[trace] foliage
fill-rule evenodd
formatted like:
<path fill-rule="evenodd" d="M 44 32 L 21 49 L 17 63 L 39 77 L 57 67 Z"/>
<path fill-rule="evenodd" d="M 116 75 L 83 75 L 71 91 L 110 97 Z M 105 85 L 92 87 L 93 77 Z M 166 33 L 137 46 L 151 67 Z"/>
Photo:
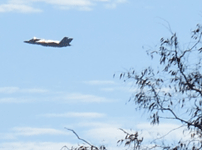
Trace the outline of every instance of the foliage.
<path fill-rule="evenodd" d="M 202 47 L 201 43 L 202 29 L 201 25 L 197 25 L 196 30 L 192 31 L 191 41 L 185 50 L 182 50 L 179 43 L 178 38 L 176 33 L 172 33 L 172 36 L 169 38 L 161 38 L 160 43 L 159 49 L 154 51 L 148 51 L 148 55 L 153 59 L 156 54 L 159 59 L 159 64 L 158 69 L 150 67 L 146 68 L 140 73 L 136 73 L 136 70 L 132 69 L 126 72 L 120 74 L 120 78 L 127 82 L 129 80 L 135 83 L 136 92 L 131 96 L 130 101 L 134 101 L 138 109 L 148 111 L 151 115 L 150 117 L 152 125 L 159 124 L 162 119 L 170 119 L 179 121 L 182 125 L 182 126 L 186 126 L 186 131 L 190 132 L 190 140 L 183 141 L 179 141 L 178 145 L 173 148 L 170 146 L 161 146 L 162 149 L 171 149 L 175 150 L 182 149 L 193 149 L 193 150 L 202 148 L 202 114 L 202 74 L 201 65 L 202 61 L 201 57 Z"/>
<path fill-rule="evenodd" d="M 119 130 L 122 130 L 126 135 L 124 139 L 122 139 L 118 140 L 117 143 L 118 145 L 119 143 L 122 144 L 125 140 L 125 146 L 129 146 L 130 147 L 133 143 L 133 149 L 135 150 L 139 150 L 141 146 L 142 141 L 143 143 L 143 138 L 139 139 L 138 137 L 138 135 L 139 137 L 138 132 L 136 132 L 133 134 L 129 133 L 122 129 Z"/>
<path fill-rule="evenodd" d="M 186 48 L 181 48 L 179 43 L 177 34 L 170 30 L 172 34 L 170 38 L 160 38 L 160 47 L 156 50 L 147 52 L 151 59 L 155 57 L 159 59 L 159 67 L 154 67 L 150 66 L 146 68 L 140 73 L 136 73 L 135 68 L 120 74 L 119 78 L 124 80 L 125 82 L 129 81 L 133 81 L 135 91 L 129 101 L 135 102 L 138 110 L 145 110 L 150 116 L 150 123 L 153 125 L 160 124 L 163 119 L 177 121 L 181 123 L 180 127 L 172 130 L 169 133 L 182 127 L 184 127 L 184 131 L 190 135 L 190 138 L 186 139 L 180 139 L 178 143 L 172 145 L 163 143 L 157 144 L 154 142 L 152 146 L 142 146 L 143 138 L 139 138 L 138 132 L 131 134 L 120 128 L 126 135 L 124 139 L 121 139 L 116 143 L 121 144 L 124 142 L 126 146 L 130 147 L 135 150 L 144 149 L 180 150 L 197 150 L 202 149 L 202 69 L 201 71 L 202 65 L 202 43 L 201 39 L 202 33 L 202 27 L 198 24 L 194 31 L 192 31 L 191 42 L 188 43 Z M 72 130 L 68 129 L 76 135 L 78 139 L 89 145 L 87 146 L 81 146 L 69 149 L 70 150 L 106 150 L 105 146 L 97 147 L 82 139 Z M 162 138 L 167 135 L 166 133 Z M 68 148 L 64 146 L 63 148 Z"/>

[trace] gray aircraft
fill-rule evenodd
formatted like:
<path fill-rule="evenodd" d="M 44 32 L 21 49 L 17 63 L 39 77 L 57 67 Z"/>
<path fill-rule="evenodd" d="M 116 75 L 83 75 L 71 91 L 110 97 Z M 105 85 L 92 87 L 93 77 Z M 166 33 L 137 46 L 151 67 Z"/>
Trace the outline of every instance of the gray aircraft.
<path fill-rule="evenodd" d="M 44 46 L 58 47 L 62 47 L 71 46 L 70 43 L 73 39 L 73 38 L 64 37 L 61 41 L 57 41 L 49 40 L 41 39 L 34 37 L 32 39 L 28 41 L 24 41 L 25 43 L 34 44 L 38 44 Z"/>

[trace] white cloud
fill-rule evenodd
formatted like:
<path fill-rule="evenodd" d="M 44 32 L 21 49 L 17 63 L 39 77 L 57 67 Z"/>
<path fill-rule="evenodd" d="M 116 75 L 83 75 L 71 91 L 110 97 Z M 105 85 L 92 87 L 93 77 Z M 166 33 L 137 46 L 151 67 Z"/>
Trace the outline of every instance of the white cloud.
<path fill-rule="evenodd" d="M 0 87 L 0 93 L 11 94 L 9 93 L 14 93 L 20 90 L 19 89 L 18 87 Z"/>
<path fill-rule="evenodd" d="M 25 127 L 14 127 L 10 130 L 12 131 L 8 133 L 0 133 L 0 139 L 7 140 L 21 139 L 19 138 L 20 136 L 25 137 L 33 136 L 50 135 L 54 135 L 52 136 L 59 135 L 67 135 L 70 133 L 64 132 L 64 131 L 51 128 L 41 128 Z"/>
<path fill-rule="evenodd" d="M 102 113 L 88 112 L 82 112 L 84 113 L 76 112 L 70 112 L 68 113 L 64 113 L 58 114 L 54 113 L 41 115 L 39 116 L 48 117 L 73 117 L 73 118 L 78 117 L 81 118 L 79 117 L 86 118 L 98 118 L 103 117 L 106 115 Z"/>
<path fill-rule="evenodd" d="M 85 84 L 94 85 L 104 85 L 115 84 L 115 82 L 110 80 L 93 80 L 89 81 L 84 81 Z"/>
<path fill-rule="evenodd" d="M 30 89 L 21 89 L 20 92 L 27 93 L 46 93 L 49 91 L 45 89 L 36 88 L 32 88 Z"/>
<path fill-rule="evenodd" d="M 117 128 L 115 124 L 114 126 L 110 125 L 112 126 L 107 126 L 95 128 L 93 128 L 85 132 L 86 133 L 86 137 L 87 137 L 95 142 L 101 143 L 102 140 L 102 144 L 106 145 L 108 149 L 109 144 L 112 148 L 113 147 L 116 149 L 120 147 L 117 147 L 117 141 L 125 137 L 125 134 L 118 129 L 118 126 Z"/>
<path fill-rule="evenodd" d="M 107 141 L 116 140 L 120 138 L 123 138 L 124 137 L 124 133 L 123 132 L 119 132 L 121 131 L 117 128 L 115 127 L 110 126 L 112 127 L 108 126 L 110 127 L 102 127 L 98 128 L 90 129 L 87 134 L 93 137 L 94 138 L 96 138 L 101 141 L 102 139 L 103 141 L 103 139 Z"/>
<path fill-rule="evenodd" d="M 32 1 L 39 2 L 44 2 L 48 4 L 50 4 L 54 6 L 56 6 L 62 9 L 71 9 L 86 10 L 91 10 L 91 7 L 93 4 L 91 0 L 34 0 Z"/>
<path fill-rule="evenodd" d="M 142 132 L 141 135 L 142 136 L 146 139 L 150 140 L 154 140 L 154 137 L 157 138 L 161 137 L 165 135 L 167 135 L 163 138 L 166 139 L 167 141 L 170 140 L 178 140 L 182 138 L 186 138 L 184 137 L 187 135 L 183 134 L 183 129 L 185 128 L 178 128 L 182 125 L 171 123 L 162 123 L 158 125 L 153 125 L 155 126 L 148 124 L 150 123 L 141 123 L 143 124 L 138 124 L 137 126 L 137 130 L 141 131 Z M 177 130 L 173 130 L 173 129 L 175 129 Z M 170 132 L 172 130 L 174 131 Z M 169 133 L 168 135 L 166 134 Z"/>
<path fill-rule="evenodd" d="M 68 102 L 72 103 L 76 102 L 76 103 L 80 102 L 87 103 L 99 103 L 108 102 L 112 102 L 115 100 L 102 97 L 98 96 L 89 94 L 85 94 L 75 93 L 66 94 L 63 92 L 53 92 L 53 93 L 46 89 L 34 88 L 23 89 L 16 87 L 0 87 L 0 94 L 8 94 L 9 96 L 10 97 L 0 97 L 0 103 L 25 103 L 29 102 L 46 101 L 53 101 Z M 47 97 L 46 98 L 42 98 L 38 97 L 37 98 L 31 97 L 29 97 L 33 95 L 30 95 L 22 96 L 22 94 L 43 94 L 45 93 Z M 15 95 L 10 96 L 11 94 L 21 94 L 21 96 L 17 95 L 19 96 L 14 97 Z M 50 97 L 51 94 L 54 94 L 55 96 Z"/>
<path fill-rule="evenodd" d="M 45 89 L 36 88 L 24 89 L 17 87 L 0 87 L 0 93 L 8 94 L 17 93 L 45 93 L 49 91 Z"/>
<path fill-rule="evenodd" d="M 89 0 L 36 0 L 34 1 L 39 1 L 44 2 L 55 5 L 68 6 L 88 6 L 92 5 L 92 2 Z"/>
<path fill-rule="evenodd" d="M 7 140 L 12 140 L 16 139 L 16 136 L 14 134 L 10 133 L 0 133 L 0 139 Z"/>
<path fill-rule="evenodd" d="M 159 138 L 165 135 L 167 135 L 165 137 L 161 138 L 159 142 L 162 140 L 164 140 L 168 142 L 178 141 L 181 139 L 186 140 L 190 138 L 190 136 L 187 132 L 187 134 L 183 134 L 183 129 L 185 128 L 180 128 L 180 125 L 179 124 L 169 123 L 162 123 L 158 125 L 154 126 L 153 126 L 148 123 L 143 123 L 135 125 L 133 129 L 134 130 L 122 128 L 123 129 L 129 133 L 134 134 L 137 130 L 139 134 L 139 138 L 144 138 L 144 142 L 148 143 L 147 144 L 157 138 Z M 122 125 L 111 123 L 111 125 L 108 121 L 108 123 L 90 122 L 85 122 L 87 123 L 81 123 L 79 124 L 83 127 L 89 127 L 90 129 L 85 132 L 87 136 L 85 137 L 89 137 L 89 138 L 94 140 L 99 141 L 105 140 L 107 145 L 109 144 L 111 145 L 115 144 L 118 140 L 122 139 L 125 137 L 125 133 L 119 129 L 123 124 Z M 174 129 L 177 129 L 173 131 L 168 134 L 166 133 Z"/>
<path fill-rule="evenodd" d="M 112 127 L 117 129 L 120 128 L 121 125 L 116 123 L 117 122 L 80 122 L 76 124 L 78 125 L 76 126 L 83 127 L 98 128 L 104 128 L 102 127 L 107 128 L 111 128 Z"/>
<path fill-rule="evenodd" d="M 123 137 L 125 135 L 118 129 L 124 124 L 117 123 L 117 121 L 109 120 L 105 121 L 99 122 L 90 122 L 84 121 L 86 122 L 80 122 L 76 124 L 76 126 L 81 127 L 86 127 L 90 129 L 88 130 L 86 130 L 85 133 L 86 137 L 88 137 L 92 139 L 97 139 L 95 140 L 100 141 L 104 140 L 107 141 L 116 140 Z"/>
<path fill-rule="evenodd" d="M 39 135 L 43 135 L 45 134 L 48 135 L 46 134 L 51 135 L 59 135 L 66 134 L 65 132 L 58 130 L 50 128 L 40 128 L 24 127 L 14 127 L 12 130 L 14 131 L 14 135 L 21 136 L 30 136 Z"/>
<path fill-rule="evenodd" d="M 115 90 L 115 88 L 101 88 L 101 91 L 110 92 L 116 91 Z"/>
<path fill-rule="evenodd" d="M 74 147 L 78 147 L 78 145 L 76 144 L 65 142 L 56 142 L 58 143 L 50 142 L 4 142 L 6 143 L 1 143 L 0 145 L 0 149 L 3 150 L 66 150 L 66 148 L 60 149 L 64 146 L 67 146 L 69 148 Z M 113 150 L 121 150 L 123 149 L 118 147 L 114 146 L 116 147 L 107 147 L 108 149 Z"/>
<path fill-rule="evenodd" d="M 23 98 L 0 98 L 0 103 L 25 103 L 30 102 L 30 100 Z"/>
<path fill-rule="evenodd" d="M 37 12 L 41 12 L 42 10 L 35 8 L 32 7 L 28 5 L 22 4 L 17 4 L 7 3 L 9 4 L 4 4 L 0 5 L 0 12 L 15 12 L 28 13 Z"/>
<path fill-rule="evenodd" d="M 90 103 L 94 102 L 98 103 L 103 102 L 112 102 L 113 100 L 102 97 L 97 96 L 93 95 L 85 94 L 76 93 L 72 94 L 69 94 L 62 97 L 59 97 L 59 99 L 62 99 L 68 102 L 85 102 Z"/>
<path fill-rule="evenodd" d="M 65 145 L 69 147 L 70 148 L 71 146 L 75 146 L 77 145 L 73 144 L 65 142 L 66 143 L 62 142 L 55 143 L 51 142 L 7 142 L 5 143 L 0 143 L 0 149 L 3 150 L 59 150 Z"/>
<path fill-rule="evenodd" d="M 111 92 L 116 91 L 120 92 L 121 90 L 121 92 L 132 93 L 137 92 L 140 90 L 131 86 L 125 85 L 120 85 L 118 86 L 111 87 L 101 88 L 101 91 Z"/>
<path fill-rule="evenodd" d="M 34 4 L 37 3 L 41 2 L 46 3 L 52 5 L 61 9 L 69 9 L 88 10 L 92 10 L 93 6 L 98 4 L 99 2 L 104 4 L 106 7 L 110 8 L 114 8 L 119 4 L 124 3 L 127 1 L 125 0 L 10 0 L 5 4 L 1 4 L 0 7 L 0 12 L 19 12 L 23 13 L 38 12 L 42 12 L 42 10 L 38 8 L 34 8 Z"/>
<path fill-rule="evenodd" d="M 110 0 L 105 6 L 108 8 L 112 8 L 113 9 L 117 7 L 119 5 L 127 2 L 127 0 Z"/>

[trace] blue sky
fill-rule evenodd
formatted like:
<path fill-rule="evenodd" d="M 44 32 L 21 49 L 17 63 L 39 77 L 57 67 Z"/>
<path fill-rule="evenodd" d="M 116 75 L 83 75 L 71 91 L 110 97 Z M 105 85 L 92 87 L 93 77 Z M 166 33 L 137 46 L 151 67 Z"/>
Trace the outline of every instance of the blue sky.
<path fill-rule="evenodd" d="M 133 91 L 130 83 L 125 83 L 117 78 L 113 78 L 113 74 L 118 74 L 132 67 L 139 71 L 148 65 L 157 66 L 157 61 L 152 62 L 146 54 L 147 48 L 155 48 L 159 43 L 160 37 L 168 37 L 170 34 L 166 26 L 168 21 L 173 31 L 178 33 L 181 44 L 189 42 L 190 33 L 197 23 L 201 23 L 201 1 L 197 0 L 193 1 L 163 0 L 96 0 L 1 0 L 0 5 L 0 41 L 1 45 L 0 52 L 0 118 L 1 122 L 0 127 L 0 149 L 5 150 L 40 150 L 44 149 L 55 150 L 59 149 L 65 145 L 76 145 L 81 142 L 70 132 L 64 129 L 64 127 L 73 129 L 83 138 L 96 145 L 103 144 L 107 145 L 111 149 L 116 149 L 116 141 L 123 137 L 123 133 L 117 128 L 140 130 L 145 137 L 151 139 L 155 131 L 166 133 L 165 128 L 168 130 L 178 126 L 175 122 L 171 123 L 164 123 L 157 128 L 149 126 L 147 118 L 139 112 L 134 111 L 135 105 L 132 103 L 126 103 Z M 33 45 L 22 42 L 35 37 L 53 40 L 60 40 L 65 36 L 73 38 L 70 47 L 60 48 L 45 47 L 38 45 Z"/>

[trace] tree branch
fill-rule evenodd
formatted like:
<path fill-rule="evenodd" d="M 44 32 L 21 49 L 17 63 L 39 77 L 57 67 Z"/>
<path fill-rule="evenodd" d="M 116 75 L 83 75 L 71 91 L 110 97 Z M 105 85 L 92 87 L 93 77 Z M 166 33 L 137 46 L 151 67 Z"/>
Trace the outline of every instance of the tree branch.
<path fill-rule="evenodd" d="M 72 131 L 77 137 L 78 139 L 86 143 L 92 147 L 96 147 L 94 146 L 85 140 L 80 138 L 74 130 L 70 129 L 65 127 L 65 129 Z"/>
<path fill-rule="evenodd" d="M 169 131 L 169 132 L 162 136 L 153 140 L 151 143 L 157 140 L 161 139 L 169 134 L 173 131 L 178 129 L 184 126 L 183 124 L 182 126 L 175 128 Z"/>
<path fill-rule="evenodd" d="M 197 42 L 189 49 L 184 51 L 183 53 L 179 58 L 180 60 L 183 56 L 184 58 L 184 55 L 188 52 L 190 52 L 195 46 L 196 48 L 196 44 L 197 46 L 199 42 L 200 42 L 202 34 L 202 31 L 199 36 L 199 38 Z"/>

